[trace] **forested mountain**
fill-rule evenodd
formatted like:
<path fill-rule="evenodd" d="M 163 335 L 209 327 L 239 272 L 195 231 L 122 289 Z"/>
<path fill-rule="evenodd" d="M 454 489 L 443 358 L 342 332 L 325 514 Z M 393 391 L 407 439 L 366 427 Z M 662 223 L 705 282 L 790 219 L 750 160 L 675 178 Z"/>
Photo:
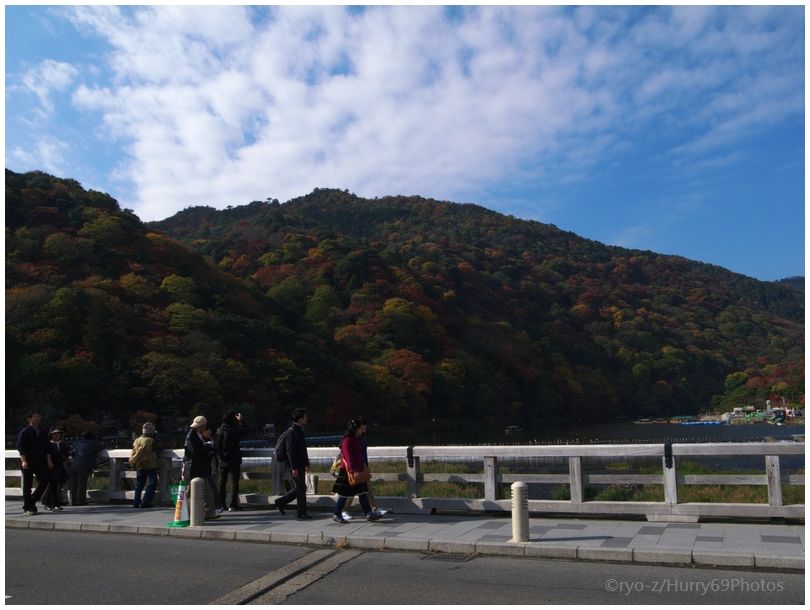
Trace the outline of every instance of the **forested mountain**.
<path fill-rule="evenodd" d="M 47 409 L 51 419 L 75 414 L 123 428 L 136 410 L 152 411 L 174 426 L 197 412 L 216 417 L 226 407 L 238 405 L 258 424 L 284 421 L 294 406 L 307 406 L 320 426 L 340 428 L 353 413 L 366 413 L 379 427 L 405 434 L 437 428 L 522 426 L 536 429 L 564 422 L 681 413 L 777 395 L 803 403 L 803 293 L 787 285 L 756 280 L 683 258 L 605 246 L 548 225 L 505 216 L 479 207 L 405 196 L 366 200 L 343 191 L 321 189 L 283 204 L 270 200 L 222 210 L 195 206 L 161 222 L 144 224 L 108 196 L 38 172 L 20 175 L 6 170 L 6 282 L 7 416 L 16 418 L 33 404 Z"/>

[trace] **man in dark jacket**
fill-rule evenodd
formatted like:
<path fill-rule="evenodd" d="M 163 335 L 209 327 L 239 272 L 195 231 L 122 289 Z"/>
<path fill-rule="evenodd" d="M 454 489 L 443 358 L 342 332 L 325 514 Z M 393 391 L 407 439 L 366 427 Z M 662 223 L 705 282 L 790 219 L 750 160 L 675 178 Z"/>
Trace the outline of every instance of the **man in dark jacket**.
<path fill-rule="evenodd" d="M 293 423 L 285 439 L 285 446 L 288 464 L 291 470 L 292 477 L 295 485 L 293 489 L 283 496 L 275 499 L 275 506 L 283 516 L 285 506 L 294 499 L 296 500 L 297 514 L 297 519 L 312 519 L 307 513 L 306 498 L 306 472 L 310 466 L 305 438 L 303 429 L 307 423 L 307 411 L 299 408 L 293 412 Z"/>
<path fill-rule="evenodd" d="M 26 516 L 32 516 L 37 514 L 36 504 L 40 499 L 50 484 L 50 471 L 54 466 L 49 452 L 50 442 L 48 435 L 41 426 L 42 417 L 40 411 L 34 411 L 27 416 L 28 425 L 19 432 L 17 442 L 17 447 L 21 460 L 23 500 L 23 509 Z M 37 486 L 32 495 L 31 489 L 35 475 L 37 480 Z"/>
<path fill-rule="evenodd" d="M 242 420 L 242 414 L 234 410 L 230 410 L 223 415 L 223 423 L 216 432 L 215 445 L 217 449 L 219 461 L 219 494 L 222 505 L 226 504 L 226 485 L 229 474 L 232 480 L 232 493 L 229 511 L 240 511 L 239 498 L 240 467 L 242 460 L 240 442 L 247 432 L 247 428 Z"/>
<path fill-rule="evenodd" d="M 89 476 L 95 466 L 98 453 L 103 449 L 102 443 L 97 439 L 92 431 L 87 430 L 82 433 L 82 440 L 74 442 L 74 460 L 69 482 L 69 497 L 72 505 L 87 505 L 87 500 L 86 494 Z"/>

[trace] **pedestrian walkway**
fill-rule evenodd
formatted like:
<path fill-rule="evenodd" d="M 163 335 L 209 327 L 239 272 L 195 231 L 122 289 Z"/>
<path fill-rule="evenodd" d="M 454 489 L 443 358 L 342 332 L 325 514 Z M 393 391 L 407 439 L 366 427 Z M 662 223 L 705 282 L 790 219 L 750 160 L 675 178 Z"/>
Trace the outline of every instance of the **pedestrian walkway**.
<path fill-rule="evenodd" d="M 420 515 L 390 514 L 370 524 L 359 513 L 350 524 L 333 523 L 329 512 L 311 512 L 314 519 L 301 522 L 292 515 L 282 516 L 276 510 L 252 508 L 236 512 L 228 512 L 201 527 L 169 528 L 166 524 L 173 520 L 174 508 L 135 509 L 128 505 L 96 504 L 74 507 L 69 505 L 61 512 L 41 512 L 36 516 L 24 517 L 20 501 L 5 501 L 6 527 L 46 530 L 81 531 L 149 535 L 165 535 L 192 538 L 350 547 L 371 550 L 395 550 L 462 555 L 490 555 L 644 563 L 804 570 L 805 539 L 803 526 L 765 523 L 653 523 L 616 519 L 530 518 L 528 543 L 511 543 L 512 527 L 510 518 L 478 515 Z"/>

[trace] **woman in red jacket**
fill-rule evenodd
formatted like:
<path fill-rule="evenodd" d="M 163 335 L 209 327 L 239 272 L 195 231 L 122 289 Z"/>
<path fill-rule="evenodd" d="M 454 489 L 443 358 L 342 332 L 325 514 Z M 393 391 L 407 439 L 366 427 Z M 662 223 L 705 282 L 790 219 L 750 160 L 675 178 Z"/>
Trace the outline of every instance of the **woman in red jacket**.
<path fill-rule="evenodd" d="M 366 467 L 364 445 L 361 437 L 362 433 L 362 418 L 355 418 L 350 423 L 340 443 L 340 451 L 342 459 L 342 464 L 333 488 L 332 492 L 339 495 L 334 509 L 333 520 L 338 523 L 349 523 L 342 515 L 343 509 L 349 497 L 359 496 L 361 506 L 366 516 L 367 521 L 376 521 L 382 516 L 372 510 L 368 498 L 368 488 L 366 482 L 350 486 L 348 473 L 361 474 Z"/>

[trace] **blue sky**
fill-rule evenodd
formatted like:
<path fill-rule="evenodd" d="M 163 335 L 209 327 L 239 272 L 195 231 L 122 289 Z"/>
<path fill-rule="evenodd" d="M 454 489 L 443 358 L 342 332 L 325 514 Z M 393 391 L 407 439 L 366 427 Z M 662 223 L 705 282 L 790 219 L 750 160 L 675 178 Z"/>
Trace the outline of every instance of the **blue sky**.
<path fill-rule="evenodd" d="M 109 193 L 145 220 L 162 219 L 190 205 L 239 205 L 272 197 L 284 201 L 320 187 L 346 188 L 361 196 L 417 195 L 478 204 L 507 214 L 548 223 L 604 243 L 690 257 L 764 280 L 804 274 L 804 29 L 805 7 L 637 7 L 318 7 L 6 6 L 6 167 L 18 171 L 40 169 Z"/>

